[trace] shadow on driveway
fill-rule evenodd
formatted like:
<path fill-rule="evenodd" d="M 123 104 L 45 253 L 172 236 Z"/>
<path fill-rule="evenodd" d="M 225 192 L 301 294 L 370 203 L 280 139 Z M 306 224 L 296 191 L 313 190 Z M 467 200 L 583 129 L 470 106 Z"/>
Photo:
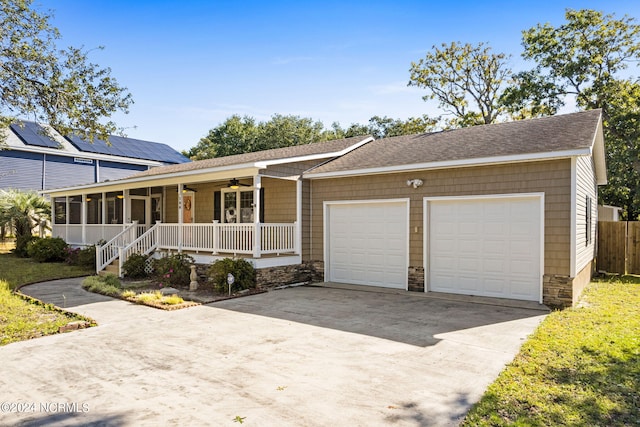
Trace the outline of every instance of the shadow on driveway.
<path fill-rule="evenodd" d="M 387 293 L 308 286 L 301 286 L 249 297 L 213 303 L 209 307 L 269 317 L 352 333 L 361 334 L 422 347 L 431 346 L 440 341 L 444 334 L 465 331 L 475 339 L 500 340 L 500 334 L 508 336 L 513 329 L 519 329 L 515 321 L 542 316 L 545 311 L 427 298 L 406 293 Z"/>

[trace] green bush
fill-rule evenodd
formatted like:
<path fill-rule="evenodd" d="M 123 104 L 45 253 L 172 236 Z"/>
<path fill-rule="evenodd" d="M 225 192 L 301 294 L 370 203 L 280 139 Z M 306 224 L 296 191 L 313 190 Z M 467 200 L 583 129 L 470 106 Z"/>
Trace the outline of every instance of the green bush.
<path fill-rule="evenodd" d="M 77 265 L 82 266 L 91 267 L 95 268 L 96 264 L 96 245 L 92 245 L 84 248 L 80 250 L 77 256 Z"/>
<path fill-rule="evenodd" d="M 172 254 L 158 259 L 154 259 L 153 266 L 155 276 L 161 286 L 180 285 L 185 286 L 190 284 L 190 267 L 195 261 L 192 257 L 186 254 L 178 253 L 176 254 Z"/>
<path fill-rule="evenodd" d="M 141 278 L 149 276 L 146 269 L 147 262 L 150 256 L 146 255 L 138 254 L 134 253 L 129 256 L 123 265 L 123 269 L 126 276 L 132 278 Z"/>
<path fill-rule="evenodd" d="M 227 258 L 215 261 L 209 268 L 207 272 L 210 279 L 213 283 L 214 289 L 219 292 L 229 293 L 229 288 L 227 278 L 229 273 L 233 274 L 234 278 L 234 282 L 231 289 L 232 292 L 256 287 L 255 269 L 251 263 L 243 259 L 236 259 Z"/>
<path fill-rule="evenodd" d="M 36 236 L 26 235 L 24 236 L 20 236 L 16 238 L 15 247 L 11 252 L 18 257 L 25 258 L 29 257 L 27 248 L 30 243 L 40 238 Z"/>
<path fill-rule="evenodd" d="M 67 243 L 62 239 L 58 237 L 53 238 L 43 238 L 34 240 L 27 245 L 27 254 L 32 258 L 40 262 L 56 262 L 65 260 L 67 254 L 66 250 L 68 247 Z"/>
<path fill-rule="evenodd" d="M 92 292 L 110 296 L 119 296 L 122 288 L 120 281 L 114 274 L 108 274 L 104 276 L 90 276 L 83 280 L 82 285 L 83 289 Z"/>
<path fill-rule="evenodd" d="M 74 265 L 86 267 L 96 267 L 96 245 L 92 245 L 84 248 L 75 248 L 67 247 L 65 250 L 65 263 L 70 265 Z"/>

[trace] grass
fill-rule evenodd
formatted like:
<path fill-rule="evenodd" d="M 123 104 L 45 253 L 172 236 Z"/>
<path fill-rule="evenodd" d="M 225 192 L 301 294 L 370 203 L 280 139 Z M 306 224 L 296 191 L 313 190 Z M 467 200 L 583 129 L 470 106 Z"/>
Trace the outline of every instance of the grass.
<path fill-rule="evenodd" d="M 68 265 L 64 263 L 40 263 L 30 258 L 18 258 L 9 253 L 13 247 L 11 242 L 3 242 L 0 246 L 0 278 L 8 283 L 10 289 L 14 289 L 22 285 L 57 279 L 86 276 L 94 273 L 94 269 L 88 269 L 84 267 Z"/>
<path fill-rule="evenodd" d="M 640 276 L 596 280 L 587 289 L 578 307 L 551 313 L 522 347 L 520 353 L 489 388 L 479 403 L 472 408 L 462 426 L 540 426 L 559 425 L 582 426 L 615 426 L 640 425 L 640 313 Z"/>
<path fill-rule="evenodd" d="M 87 318 L 60 310 L 51 305 L 43 304 L 31 299 L 21 297 L 11 291 L 21 285 L 43 281 L 91 274 L 85 269 L 60 263 L 38 263 L 29 259 L 17 258 L 8 252 L 13 248 L 11 243 L 3 242 L 0 246 L 0 345 L 5 345 L 10 343 L 52 334 L 58 333 L 61 327 L 80 320 L 95 324 L 94 322 Z"/>

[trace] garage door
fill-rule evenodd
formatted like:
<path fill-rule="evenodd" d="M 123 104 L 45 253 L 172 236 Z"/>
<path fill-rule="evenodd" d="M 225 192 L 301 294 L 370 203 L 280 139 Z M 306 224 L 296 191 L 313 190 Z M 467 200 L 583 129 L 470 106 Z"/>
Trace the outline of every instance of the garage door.
<path fill-rule="evenodd" d="M 385 202 L 330 204 L 326 205 L 327 223 L 327 232 L 325 236 L 327 247 L 326 254 L 328 258 L 328 281 L 404 289 L 407 289 L 408 243 L 408 207 L 406 201 L 401 202 Z"/>
<path fill-rule="evenodd" d="M 433 291 L 537 301 L 540 299 L 541 277 L 541 197 L 517 198 L 495 198 L 432 200 L 427 202 L 428 240 L 428 288 Z"/>

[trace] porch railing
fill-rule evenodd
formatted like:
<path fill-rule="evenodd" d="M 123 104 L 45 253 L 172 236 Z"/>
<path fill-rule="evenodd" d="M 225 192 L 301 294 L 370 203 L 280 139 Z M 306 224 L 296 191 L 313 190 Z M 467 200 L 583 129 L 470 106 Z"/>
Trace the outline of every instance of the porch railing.
<path fill-rule="evenodd" d="M 141 233 L 138 237 L 129 244 L 124 247 L 119 247 L 118 264 L 118 275 L 122 276 L 124 264 L 131 254 L 137 253 L 138 254 L 146 255 L 154 251 L 157 246 L 157 230 L 161 224 L 157 223 L 146 231 Z M 138 228 L 138 232 L 140 232 L 140 228 Z"/>
<path fill-rule="evenodd" d="M 144 233 L 137 224 L 132 224 L 104 245 L 97 248 L 97 272 L 101 271 L 114 260 L 119 258 L 119 272 L 122 276 L 122 265 L 132 253 L 148 254 L 157 249 L 183 251 L 206 252 L 212 254 L 225 253 L 234 254 L 254 254 L 252 255 L 295 253 L 297 249 L 296 242 L 297 223 L 237 224 L 202 223 L 188 224 L 163 223 L 159 222 Z M 255 235 L 260 236 L 257 249 Z"/>
<path fill-rule="evenodd" d="M 181 224 L 167 224 L 161 223 L 158 229 L 158 248 L 173 250 L 186 250 L 198 252 L 245 254 L 253 254 L 254 250 L 256 227 L 260 228 L 260 254 L 266 254 L 295 252 L 295 236 L 296 224 L 287 223 L 249 224 Z"/>
<path fill-rule="evenodd" d="M 129 227 L 132 224 L 85 224 L 84 226 L 81 224 L 52 224 L 52 236 L 61 238 L 70 244 L 77 245 L 81 245 L 94 244 L 102 240 L 109 241 Z M 138 236 L 146 232 L 146 225 L 137 225 L 137 229 L 136 233 Z"/>
<path fill-rule="evenodd" d="M 137 222 L 126 224 L 126 227 L 105 244 L 101 246 L 96 246 L 96 270 L 98 273 L 103 270 L 112 262 L 120 256 L 119 249 L 125 247 L 138 238 L 138 226 Z"/>

